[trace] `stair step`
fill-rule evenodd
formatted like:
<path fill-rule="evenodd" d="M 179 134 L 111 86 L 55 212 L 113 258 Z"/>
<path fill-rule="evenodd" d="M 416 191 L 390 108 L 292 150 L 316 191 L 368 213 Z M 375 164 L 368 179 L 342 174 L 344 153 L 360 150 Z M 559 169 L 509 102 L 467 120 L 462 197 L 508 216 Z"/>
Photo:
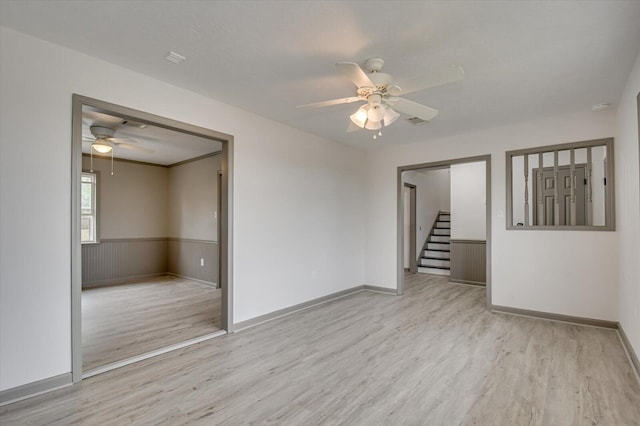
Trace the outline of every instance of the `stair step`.
<path fill-rule="evenodd" d="M 418 266 L 422 266 L 434 268 L 439 268 L 450 269 L 450 260 L 438 259 L 421 258 L 420 261 L 420 265 Z"/>
<path fill-rule="evenodd" d="M 421 257 L 429 258 L 444 259 L 449 260 L 450 258 L 450 252 L 448 251 L 425 250 L 424 250 L 423 252 L 423 256 Z"/>
<path fill-rule="evenodd" d="M 451 272 L 447 269 L 432 268 L 426 267 L 419 267 L 417 268 L 419 273 L 424 273 L 436 275 L 440 275 L 449 276 Z"/>
<path fill-rule="evenodd" d="M 429 242 L 428 244 L 427 242 L 427 250 L 438 250 L 449 251 L 451 246 L 447 243 L 433 243 Z"/>
<path fill-rule="evenodd" d="M 440 214 L 437 221 L 440 222 L 450 222 L 450 214 Z"/>
<path fill-rule="evenodd" d="M 436 228 L 445 229 L 449 229 L 450 227 L 450 222 L 448 221 L 445 222 L 441 221 L 437 221 L 436 224 Z"/>
<path fill-rule="evenodd" d="M 433 234 L 436 235 L 450 235 L 451 230 L 450 229 L 440 228 L 434 228 L 433 230 Z"/>
<path fill-rule="evenodd" d="M 449 243 L 450 239 L 450 236 L 446 235 L 431 235 L 429 239 L 429 242 L 438 243 Z"/>

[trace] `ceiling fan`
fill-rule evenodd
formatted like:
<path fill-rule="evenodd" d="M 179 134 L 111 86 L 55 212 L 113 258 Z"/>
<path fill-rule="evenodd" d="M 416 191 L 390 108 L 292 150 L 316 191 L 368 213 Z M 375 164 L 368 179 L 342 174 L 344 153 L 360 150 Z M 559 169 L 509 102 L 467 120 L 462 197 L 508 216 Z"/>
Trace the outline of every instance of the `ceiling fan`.
<path fill-rule="evenodd" d="M 101 154 L 107 154 L 117 148 L 132 150 L 147 153 L 153 153 L 154 150 L 134 145 L 136 141 L 129 139 L 114 138 L 115 130 L 108 127 L 94 125 L 89 127 L 92 136 L 83 136 L 83 142 L 87 143 L 91 143 L 91 149 Z"/>
<path fill-rule="evenodd" d="M 411 101 L 400 96 L 461 80 L 464 76 L 464 71 L 460 65 L 452 65 L 444 69 L 428 73 L 418 77 L 395 83 L 391 75 L 381 72 L 384 62 L 383 58 L 375 57 L 367 60 L 364 64 L 367 73 L 357 63 L 347 62 L 336 63 L 336 68 L 356 85 L 356 96 L 312 103 L 298 106 L 298 108 L 312 108 L 351 103 L 361 101 L 367 102 L 354 113 L 350 115 L 351 122 L 359 128 L 379 131 L 384 126 L 389 126 L 403 113 L 428 122 L 439 114 L 436 109 Z"/>

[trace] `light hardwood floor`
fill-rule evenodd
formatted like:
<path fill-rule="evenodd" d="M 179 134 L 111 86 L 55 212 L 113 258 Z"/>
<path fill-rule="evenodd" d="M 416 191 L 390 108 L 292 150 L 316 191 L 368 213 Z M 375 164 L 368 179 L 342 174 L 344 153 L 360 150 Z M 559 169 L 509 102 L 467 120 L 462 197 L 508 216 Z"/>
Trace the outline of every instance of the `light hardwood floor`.
<path fill-rule="evenodd" d="M 638 425 L 640 421 L 640 388 L 615 331 L 492 313 L 485 310 L 485 289 L 447 283 L 445 277 L 423 275 L 408 277 L 405 296 L 399 297 L 370 292 L 362 292 L 242 331 L 96 376 L 79 385 L 0 408 L 0 420 L 4 424 L 80 424 L 97 425 L 150 424 L 178 425 L 183 424 L 223 425 L 262 424 L 306 425 L 318 424 L 375 425 Z"/>
<path fill-rule="evenodd" d="M 126 284 L 86 289 L 82 291 L 82 333 L 83 371 L 87 371 L 101 366 L 220 330 L 220 290 L 208 285 L 168 275 L 140 280 Z"/>

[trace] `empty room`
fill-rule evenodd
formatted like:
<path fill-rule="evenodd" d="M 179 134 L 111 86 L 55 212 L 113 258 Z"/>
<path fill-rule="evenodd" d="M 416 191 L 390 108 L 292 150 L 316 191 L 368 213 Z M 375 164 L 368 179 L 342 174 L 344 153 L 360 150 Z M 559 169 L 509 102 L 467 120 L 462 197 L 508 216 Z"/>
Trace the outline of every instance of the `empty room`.
<path fill-rule="evenodd" d="M 87 377 L 113 368 L 145 354 L 221 332 L 221 291 L 218 287 L 218 173 L 221 168 L 221 146 L 219 142 L 119 117 L 91 107 L 82 106 L 82 163 L 80 220 L 82 249 L 81 258 L 82 281 L 81 290 L 82 376 Z"/>
<path fill-rule="evenodd" d="M 640 425 L 640 1 L 222 1 L 0 0 L 0 423 L 8 425 L 126 424 L 571 425 Z"/>

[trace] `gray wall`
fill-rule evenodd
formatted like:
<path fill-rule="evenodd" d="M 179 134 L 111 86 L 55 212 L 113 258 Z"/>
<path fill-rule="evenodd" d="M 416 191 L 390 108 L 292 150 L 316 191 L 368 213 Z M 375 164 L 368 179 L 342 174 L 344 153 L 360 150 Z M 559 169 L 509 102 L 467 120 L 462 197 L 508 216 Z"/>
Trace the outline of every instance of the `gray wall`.
<path fill-rule="evenodd" d="M 172 274 L 191 278 L 208 283 L 214 284 L 218 284 L 218 243 L 195 240 L 176 239 L 170 238 L 168 241 L 168 266 L 167 271 Z"/>
<path fill-rule="evenodd" d="M 94 157 L 92 169 L 98 173 L 98 244 L 86 244 L 82 246 L 82 277 L 83 287 L 116 283 L 135 278 L 169 273 L 213 284 L 218 283 L 217 208 L 217 172 L 220 168 L 220 156 L 214 156 L 172 167 L 156 166 L 115 160 L 114 165 L 114 175 L 110 175 L 111 161 Z M 83 170 L 90 170 L 90 158 L 83 156 Z"/>
<path fill-rule="evenodd" d="M 111 161 L 94 157 L 93 162 L 93 170 L 98 172 L 98 222 L 100 239 L 133 238 L 148 238 L 167 237 L 168 219 L 167 207 L 168 199 L 168 187 L 169 171 L 166 167 L 141 164 L 121 161 L 114 161 L 114 175 L 110 175 Z M 83 170 L 90 171 L 90 157 L 83 157 Z"/>
<path fill-rule="evenodd" d="M 217 173 L 221 168 L 221 156 L 217 155 L 169 168 L 168 193 L 168 237 L 207 241 L 217 241 Z"/>

